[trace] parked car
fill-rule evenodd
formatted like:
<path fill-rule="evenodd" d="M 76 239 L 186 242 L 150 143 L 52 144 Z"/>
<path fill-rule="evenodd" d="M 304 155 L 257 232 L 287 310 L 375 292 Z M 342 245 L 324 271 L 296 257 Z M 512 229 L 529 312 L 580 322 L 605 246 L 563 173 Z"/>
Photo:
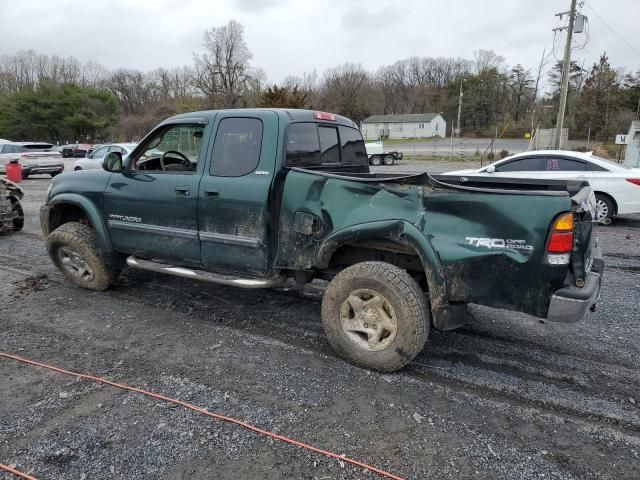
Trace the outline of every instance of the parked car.
<path fill-rule="evenodd" d="M 51 151 L 35 151 L 16 143 L 4 143 L 0 145 L 0 174 L 6 174 L 6 164 L 12 160 L 17 159 L 22 166 L 22 177 L 25 179 L 34 174 L 48 174 L 53 177 L 64 171 L 64 165 L 62 161 L 62 156 L 59 152 Z"/>
<path fill-rule="evenodd" d="M 112 152 L 120 152 L 123 157 L 129 154 L 134 149 L 137 144 L 122 144 L 103 145 L 95 150 L 85 158 L 79 159 L 74 162 L 73 171 L 92 169 L 98 169 L 102 168 L 102 162 L 107 153 Z"/>
<path fill-rule="evenodd" d="M 382 371 L 395 371 L 410 362 L 423 348 L 431 328 L 450 330 L 468 322 L 468 302 L 524 312 L 554 321 L 575 322 L 586 318 L 598 299 L 604 262 L 591 230 L 596 200 L 587 182 L 477 178 L 473 189 L 460 184 L 459 177 L 371 173 L 361 133 L 353 121 L 331 113 L 300 110 L 247 109 L 196 112 L 175 116 L 155 127 L 125 159 L 119 152 L 108 152 L 101 169 L 55 178 L 39 214 L 48 252 L 54 264 L 74 285 L 93 290 L 107 290 L 124 266 L 243 288 L 271 288 L 293 279 L 301 287 L 315 278 L 329 280 L 320 310 L 326 335 L 338 354 L 355 364 Z"/>
<path fill-rule="evenodd" d="M 610 223 L 612 218 L 618 215 L 640 213 L 640 169 L 627 167 L 596 156 L 590 152 L 586 153 L 558 150 L 543 150 L 519 153 L 478 169 L 470 169 L 447 172 L 445 175 L 506 177 L 513 178 L 538 179 L 587 180 L 596 194 L 596 220 L 603 223 Z"/>
<path fill-rule="evenodd" d="M 91 146 L 90 144 L 69 144 L 64 147 L 62 151 L 62 155 L 66 158 L 82 158 L 86 156 Z"/>
<path fill-rule="evenodd" d="M 88 157 L 97 149 L 101 147 L 106 144 L 94 144 L 90 146 L 86 153 L 86 157 Z"/>

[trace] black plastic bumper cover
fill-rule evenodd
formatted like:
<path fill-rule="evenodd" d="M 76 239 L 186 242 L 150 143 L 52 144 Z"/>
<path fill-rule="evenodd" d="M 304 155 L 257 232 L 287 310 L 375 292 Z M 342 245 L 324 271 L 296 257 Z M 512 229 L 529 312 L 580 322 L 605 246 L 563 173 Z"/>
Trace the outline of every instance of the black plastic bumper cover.
<path fill-rule="evenodd" d="M 591 270 L 587 274 L 584 287 L 580 288 L 574 286 L 562 288 L 554 293 L 551 300 L 547 316 L 547 320 L 568 323 L 577 322 L 587 318 L 592 308 L 599 300 L 601 281 L 604 268 L 604 261 L 599 256 L 594 258 Z"/>

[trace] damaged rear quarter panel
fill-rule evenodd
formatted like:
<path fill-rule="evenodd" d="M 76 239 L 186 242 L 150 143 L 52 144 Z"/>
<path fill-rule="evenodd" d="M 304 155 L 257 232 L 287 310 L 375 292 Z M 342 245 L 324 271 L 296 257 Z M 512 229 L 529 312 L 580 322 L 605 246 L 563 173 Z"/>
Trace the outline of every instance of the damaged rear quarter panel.
<path fill-rule="evenodd" d="M 340 246 L 337 239 L 352 241 L 364 238 L 391 236 L 417 249 L 430 278 L 430 287 L 441 291 L 431 292 L 431 300 L 449 301 L 455 303 L 475 303 L 518 310 L 545 317 L 551 294 L 563 284 L 567 269 L 547 266 L 544 262 L 544 250 L 549 226 L 556 215 L 571 208 L 569 197 L 482 193 L 388 183 L 366 183 L 295 171 L 287 173 L 281 210 L 277 267 L 299 269 L 324 268 L 326 256 Z M 320 219 L 320 230 L 313 235 L 296 232 L 293 226 L 296 210 L 310 213 Z M 413 226 L 424 237 L 424 241 L 408 241 Z"/>

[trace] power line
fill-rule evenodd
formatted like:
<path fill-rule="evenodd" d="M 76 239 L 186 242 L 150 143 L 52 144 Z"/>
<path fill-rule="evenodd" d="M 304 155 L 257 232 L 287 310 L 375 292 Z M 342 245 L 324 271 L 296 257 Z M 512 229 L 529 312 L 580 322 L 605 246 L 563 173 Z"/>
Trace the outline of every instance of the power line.
<path fill-rule="evenodd" d="M 640 50 L 636 49 L 633 45 L 620 35 L 615 29 L 611 27 L 593 7 L 587 2 L 586 5 L 600 20 L 603 24 L 632 50 L 637 54 L 640 55 Z"/>

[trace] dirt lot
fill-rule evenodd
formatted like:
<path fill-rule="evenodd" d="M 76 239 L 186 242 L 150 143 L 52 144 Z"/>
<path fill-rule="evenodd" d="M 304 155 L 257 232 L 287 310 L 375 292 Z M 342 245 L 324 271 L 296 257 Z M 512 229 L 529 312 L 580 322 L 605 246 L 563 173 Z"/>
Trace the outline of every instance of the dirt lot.
<path fill-rule="evenodd" d="M 318 293 L 289 290 L 245 291 L 137 271 L 125 271 L 116 287 L 107 292 L 95 293 L 72 288 L 53 267 L 45 253 L 36 213 L 50 181 L 42 176 L 24 181 L 27 222 L 23 232 L 0 239 L 0 350 L 160 392 L 363 461 L 408 478 L 611 479 L 640 479 L 640 217 L 629 217 L 598 231 L 607 261 L 601 305 L 589 321 L 579 324 L 550 324 L 525 315 L 474 306 L 474 324 L 456 332 L 432 334 L 423 352 L 401 373 L 383 375 L 353 367 L 336 357 L 323 336 Z M 350 466 L 156 400 L 0 358 L 0 461 L 40 478 L 239 478 L 368 479 L 376 476 Z"/>

